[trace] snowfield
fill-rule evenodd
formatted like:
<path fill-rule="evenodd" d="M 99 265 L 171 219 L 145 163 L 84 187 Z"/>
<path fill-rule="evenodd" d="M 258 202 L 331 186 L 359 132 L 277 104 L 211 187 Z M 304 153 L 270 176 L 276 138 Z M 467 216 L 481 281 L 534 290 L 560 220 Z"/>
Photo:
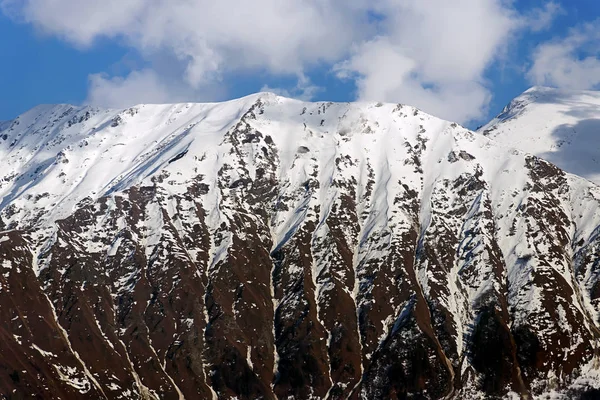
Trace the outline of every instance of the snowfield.
<path fill-rule="evenodd" d="M 494 119 L 477 131 L 505 145 L 511 146 L 549 161 L 566 171 L 584 177 L 600 185 L 600 91 L 579 91 L 539 87 L 533 87 L 516 98 Z"/>

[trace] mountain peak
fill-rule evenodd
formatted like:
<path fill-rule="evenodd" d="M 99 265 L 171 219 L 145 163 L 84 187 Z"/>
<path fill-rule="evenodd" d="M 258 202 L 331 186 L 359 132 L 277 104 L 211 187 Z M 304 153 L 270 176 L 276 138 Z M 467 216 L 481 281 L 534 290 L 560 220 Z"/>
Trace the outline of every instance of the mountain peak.
<path fill-rule="evenodd" d="M 280 156 L 285 160 L 295 153 L 296 147 L 305 145 L 308 139 L 300 139 L 307 132 L 320 133 L 317 142 L 336 140 L 353 132 L 365 136 L 364 130 L 375 130 L 379 124 L 392 124 L 396 129 L 407 126 L 413 141 L 419 131 L 425 136 L 431 133 L 425 128 L 427 120 L 436 126 L 449 125 L 414 108 L 395 104 L 371 103 L 311 103 L 282 97 L 270 92 L 261 92 L 233 100 L 216 103 L 142 104 L 124 109 L 111 109 L 63 104 L 37 106 L 2 126 L 0 141 L 0 157 L 4 163 L 0 178 L 0 209 L 23 202 L 28 197 L 39 198 L 36 210 L 29 210 L 29 217 L 19 214 L 14 216 L 21 224 L 29 218 L 41 222 L 36 213 L 54 211 L 53 218 L 60 218 L 68 214 L 79 201 L 86 197 L 94 198 L 125 189 L 150 179 L 163 170 L 172 170 L 171 160 L 191 150 L 189 158 L 203 158 L 207 146 L 223 141 L 230 130 L 247 118 L 255 118 L 265 124 L 282 124 L 282 132 L 274 132 L 271 136 L 286 151 Z M 178 175 L 184 181 L 190 178 L 190 173 L 202 167 L 184 160 L 177 163 Z M 295 136 L 287 134 L 287 125 L 302 129 Z"/>
<path fill-rule="evenodd" d="M 600 184 L 600 122 L 600 91 L 569 90 L 535 86 L 529 89 L 509 103 L 497 117 L 479 129 L 479 132 L 505 145 L 514 147 L 548 160 L 568 172 L 582 176 Z"/>

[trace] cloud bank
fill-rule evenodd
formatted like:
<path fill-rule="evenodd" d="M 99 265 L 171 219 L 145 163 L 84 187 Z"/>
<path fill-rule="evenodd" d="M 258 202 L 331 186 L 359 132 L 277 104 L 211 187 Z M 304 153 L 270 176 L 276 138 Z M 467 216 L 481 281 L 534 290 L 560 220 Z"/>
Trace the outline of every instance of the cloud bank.
<path fill-rule="evenodd" d="M 42 32 L 59 37 L 79 48 L 91 48 L 100 39 L 114 40 L 137 51 L 148 62 L 149 66 L 119 78 L 99 74 L 90 76 L 88 102 L 107 106 L 122 106 L 140 102 L 164 102 L 210 98 L 211 93 L 222 92 L 237 73 L 295 77 L 298 83 L 292 88 L 263 88 L 308 100 L 321 91 L 312 83 L 309 70 L 326 69 L 342 80 L 351 80 L 355 85 L 357 99 L 408 103 L 443 118 L 464 122 L 480 119 L 485 116 L 492 95 L 485 74 L 490 65 L 504 57 L 507 48 L 524 31 L 539 31 L 547 28 L 561 9 L 553 2 L 526 12 L 518 12 L 510 0 L 314 0 L 103 0 L 0 0 L 3 12 L 15 19 L 33 25 Z M 529 74 L 535 80 L 549 76 L 545 68 L 557 50 L 539 48 L 539 56 Z M 156 60 L 164 57 L 173 60 L 173 74 L 155 68 Z M 581 68 L 598 68 L 592 61 L 582 64 Z M 559 75 L 550 77 L 552 81 L 562 81 Z"/>

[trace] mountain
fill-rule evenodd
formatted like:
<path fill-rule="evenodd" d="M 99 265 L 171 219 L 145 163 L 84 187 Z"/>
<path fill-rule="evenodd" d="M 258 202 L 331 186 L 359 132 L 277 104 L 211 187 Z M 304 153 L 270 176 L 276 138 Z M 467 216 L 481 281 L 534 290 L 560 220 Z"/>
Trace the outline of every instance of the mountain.
<path fill-rule="evenodd" d="M 550 161 L 565 171 L 582 176 L 600 185 L 600 92 L 567 90 L 544 87 L 533 87 L 509 103 L 500 114 L 486 125 L 479 129 L 479 132 L 502 143 L 519 149 Z"/>
<path fill-rule="evenodd" d="M 591 398 L 599 393 L 600 188 L 587 180 L 565 172 L 550 163 L 404 105 L 373 103 L 305 103 L 264 93 L 233 101 L 213 104 L 140 105 L 122 111 L 63 105 L 36 107 L 0 130 L 0 389 L 6 398 L 194 399 L 199 398 L 389 399 L 394 398 Z"/>

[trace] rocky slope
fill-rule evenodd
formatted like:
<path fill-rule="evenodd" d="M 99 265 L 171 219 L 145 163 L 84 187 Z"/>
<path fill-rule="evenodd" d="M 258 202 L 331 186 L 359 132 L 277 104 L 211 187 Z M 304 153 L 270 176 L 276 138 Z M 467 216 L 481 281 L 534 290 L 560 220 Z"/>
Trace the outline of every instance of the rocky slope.
<path fill-rule="evenodd" d="M 499 142 L 512 146 L 550 161 L 565 171 L 584 177 L 600 185 L 600 91 L 582 91 L 558 89 L 545 87 L 533 87 L 516 98 L 504 108 L 503 112 L 478 131 Z"/>
<path fill-rule="evenodd" d="M 600 235 L 600 188 L 584 179 L 566 173 L 546 161 L 501 145 L 482 136 L 404 105 L 304 103 L 265 93 L 219 104 L 144 105 L 125 110 L 103 110 L 65 106 L 38 106 L 0 130 L 0 335 L 0 391 L 6 398 L 195 399 L 199 398 L 330 399 L 592 397 L 600 385 L 599 361 Z"/>

